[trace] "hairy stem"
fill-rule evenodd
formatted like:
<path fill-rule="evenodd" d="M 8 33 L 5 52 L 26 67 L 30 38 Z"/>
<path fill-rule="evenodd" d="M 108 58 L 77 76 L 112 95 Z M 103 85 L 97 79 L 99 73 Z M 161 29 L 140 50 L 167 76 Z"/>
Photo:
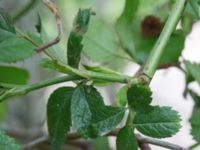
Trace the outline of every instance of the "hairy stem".
<path fill-rule="evenodd" d="M 143 70 L 144 74 L 145 74 L 149 77 L 152 78 L 155 72 L 157 67 L 158 67 L 159 62 L 163 54 L 165 48 L 169 40 L 171 35 L 175 29 L 181 16 L 181 15 L 186 3 L 186 0 L 177 0 L 177 1 L 174 5 L 171 13 L 163 29 L 163 30 L 151 52 L 149 58 L 148 58 Z"/>
<path fill-rule="evenodd" d="M 16 22 L 17 21 L 22 17 L 33 8 L 38 1 L 39 0 L 30 0 L 30 2 L 29 2 L 22 8 L 13 16 L 13 21 Z"/>

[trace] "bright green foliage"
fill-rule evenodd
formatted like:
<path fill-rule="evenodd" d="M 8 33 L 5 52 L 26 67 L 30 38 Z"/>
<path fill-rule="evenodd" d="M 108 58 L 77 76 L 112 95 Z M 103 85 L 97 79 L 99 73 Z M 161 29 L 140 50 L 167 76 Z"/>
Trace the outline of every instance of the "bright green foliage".
<path fill-rule="evenodd" d="M 2 66 L 0 66 L 0 82 L 2 83 L 17 84 L 26 84 L 28 80 L 29 76 L 28 72 L 26 70 L 14 67 Z"/>
<path fill-rule="evenodd" d="M 198 64 L 193 63 L 193 64 L 188 61 L 184 61 L 184 63 L 186 67 L 186 69 L 189 75 L 190 74 L 200 85 L 200 65 Z"/>
<path fill-rule="evenodd" d="M 54 59 L 66 64 L 67 64 L 67 59 L 65 58 L 67 58 L 66 54 L 66 50 L 61 49 L 57 43 L 56 45 L 54 45 L 45 50 L 48 54 L 54 58 Z M 47 30 L 46 32 L 46 27 L 42 24 L 41 32 L 40 37 L 42 41 L 43 45 L 44 44 L 48 43 L 51 39 L 50 40 Z"/>
<path fill-rule="evenodd" d="M 122 14 L 119 18 L 116 23 L 116 30 L 118 34 L 120 42 L 122 47 L 125 51 L 130 57 L 134 58 L 134 52 L 133 35 L 131 25 L 131 24 L 134 19 L 135 14 L 137 11 L 139 4 L 139 0 L 126 0 L 125 3 L 124 12 L 123 10 Z"/>
<path fill-rule="evenodd" d="M 161 138 L 170 137 L 179 131 L 180 127 L 181 127 L 180 122 L 180 117 L 177 112 L 173 110 L 169 107 L 164 107 L 154 106 L 156 107 L 152 107 L 152 110 L 148 112 L 141 113 L 141 112 L 136 114 L 133 123 L 135 127 L 135 128 L 145 135 L 157 138 Z"/>
<path fill-rule="evenodd" d="M 112 32 L 112 29 L 111 29 L 104 23 L 100 20 L 95 17 L 91 17 L 90 23 L 88 31 L 83 37 L 83 50 L 87 57 L 88 56 L 91 60 L 96 61 L 103 62 L 112 60 L 114 56 L 116 56 L 118 52 L 117 50 L 117 46 L 116 39 L 114 32 Z"/>
<path fill-rule="evenodd" d="M 139 0 L 126 0 L 125 5 L 125 6 L 122 16 L 125 17 L 127 22 L 129 23 L 133 21 L 134 16 L 137 11 L 139 4 Z"/>
<path fill-rule="evenodd" d="M 173 64 L 177 63 L 180 56 L 184 47 L 184 43 L 185 37 L 184 37 L 182 32 L 176 32 L 178 33 L 174 33 L 169 40 L 169 41 L 164 51 L 163 57 L 160 62 L 160 64 Z M 152 38 L 154 37 L 148 38 L 136 37 L 137 38 L 136 49 L 137 50 L 136 53 L 135 57 L 136 61 L 140 63 L 140 64 L 144 63 L 148 56 L 151 50 L 155 44 L 157 40 L 157 38 Z"/>
<path fill-rule="evenodd" d="M 80 61 L 80 55 L 83 47 L 82 42 L 83 34 L 85 34 L 87 30 L 90 18 L 91 12 L 91 10 L 90 9 L 86 9 L 82 10 L 80 9 L 75 20 L 74 25 L 73 31 L 70 34 L 67 46 L 67 52 L 68 64 L 73 67 L 77 69 Z"/>
<path fill-rule="evenodd" d="M 124 113 L 125 109 L 121 108 L 105 106 L 105 105 L 101 96 L 96 89 L 90 86 L 80 85 L 75 91 L 73 94 L 72 99 L 71 111 L 72 113 L 72 120 L 73 126 L 77 129 L 79 133 L 81 133 L 83 137 L 87 138 L 90 137 L 95 137 L 99 135 L 105 134 L 107 133 L 117 126 L 121 121 L 124 115 Z"/>
<path fill-rule="evenodd" d="M 151 108 L 150 104 L 152 100 L 151 96 L 152 94 L 149 87 L 148 86 L 140 85 L 133 85 L 132 87 L 128 89 L 127 93 L 128 103 L 132 110 L 137 112 L 138 111 L 149 111 Z"/>
<path fill-rule="evenodd" d="M 126 106 L 127 102 L 127 93 L 128 87 L 127 86 L 123 86 L 118 92 L 116 97 L 117 99 L 117 104 L 120 106 Z"/>
<path fill-rule="evenodd" d="M 6 135 L 5 134 L 3 130 L 1 128 L 0 130 L 0 149 L 3 150 L 20 150 L 20 146 L 16 144 L 16 142 L 11 138 Z"/>
<path fill-rule="evenodd" d="M 200 116 L 199 118 L 200 114 L 200 108 L 199 108 L 194 111 L 190 120 L 191 125 L 192 129 L 191 128 L 191 133 L 193 137 L 196 141 L 200 142 Z"/>
<path fill-rule="evenodd" d="M 35 53 L 33 49 L 34 49 L 34 47 L 31 43 L 27 41 L 22 38 L 19 38 L 15 36 L 16 37 L 12 37 L 5 40 L 0 43 L 0 62 L 5 62 L 9 63 L 18 61 L 23 60 L 31 56 Z"/>
<path fill-rule="evenodd" d="M 18 61 L 23 60 L 33 55 L 34 53 L 33 49 L 34 49 L 33 45 L 29 42 L 17 35 L 16 36 L 15 30 L 9 17 L 7 13 L 5 13 L 1 8 L 0 15 L 0 54 L 0 62 L 10 63 Z"/>
<path fill-rule="evenodd" d="M 48 129 L 52 144 L 55 149 L 59 149 L 61 145 L 63 145 L 67 136 L 67 134 L 70 128 L 71 124 L 71 114 L 70 109 L 71 103 L 71 99 L 74 89 L 75 88 L 67 87 L 63 87 L 54 91 L 51 95 L 48 101 L 47 108 L 47 117 Z"/>
<path fill-rule="evenodd" d="M 1 34 L 0 38 L 0 42 L 6 39 L 14 34 L 15 34 L 15 30 L 12 24 L 12 22 L 10 18 L 6 12 L 1 8 L 0 9 L 0 36 Z"/>
<path fill-rule="evenodd" d="M 136 138 L 134 134 L 134 132 L 133 128 L 129 126 L 126 126 L 120 130 L 117 136 L 117 142 L 116 140 L 117 150 L 138 150 L 138 146 Z"/>

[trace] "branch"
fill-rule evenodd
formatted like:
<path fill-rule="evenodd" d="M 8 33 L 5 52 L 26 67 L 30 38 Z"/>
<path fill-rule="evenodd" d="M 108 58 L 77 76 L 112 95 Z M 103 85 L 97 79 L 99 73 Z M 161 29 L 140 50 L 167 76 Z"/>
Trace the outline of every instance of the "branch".
<path fill-rule="evenodd" d="M 16 22 L 17 21 L 32 9 L 38 1 L 39 0 L 30 0 L 30 2 L 28 3 L 21 9 L 13 16 L 13 22 Z"/>
<path fill-rule="evenodd" d="M 62 29 L 62 24 L 61 19 L 59 15 L 58 10 L 54 3 L 49 0 L 43 0 L 44 4 L 47 6 L 54 16 L 54 18 L 55 18 L 58 31 L 58 34 L 56 38 L 51 41 L 50 41 L 47 43 L 37 48 L 36 51 L 39 52 L 43 51 L 48 48 L 56 44 L 60 41 L 61 37 Z"/>
<path fill-rule="evenodd" d="M 169 40 L 171 35 L 176 27 L 181 16 L 183 10 L 185 6 L 187 0 L 176 0 L 176 3 L 175 3 L 171 13 L 163 29 L 163 30 L 160 35 L 148 58 L 143 70 L 144 74 L 145 74 L 149 77 L 152 78 L 155 72 L 157 67 L 158 67 L 159 62 L 163 54 L 165 48 Z"/>
<path fill-rule="evenodd" d="M 8 98 L 16 96 L 21 96 L 26 94 L 32 91 L 36 90 L 49 86 L 64 82 L 82 80 L 84 79 L 89 80 L 102 80 L 115 83 L 117 82 L 120 83 L 126 83 L 126 84 L 131 82 L 133 84 L 138 84 L 136 83 L 141 82 L 140 79 L 141 78 L 133 78 L 129 76 L 123 75 L 115 75 L 100 73 L 89 71 L 80 71 L 76 69 L 74 69 L 80 73 L 77 75 L 71 75 L 67 76 L 59 77 L 53 79 L 42 81 L 39 82 L 31 85 L 18 85 L 6 84 L 0 83 L 0 87 L 5 90 L 0 96 L 0 102 Z"/>
<path fill-rule="evenodd" d="M 162 147 L 167 148 L 171 150 L 189 150 L 184 148 L 183 147 L 179 146 L 178 145 L 163 141 L 151 138 L 143 137 L 141 135 L 137 134 L 136 135 L 137 140 L 140 145 L 143 143 L 144 144 L 150 144 Z M 43 136 L 23 146 L 23 150 L 24 150 L 35 147 L 44 143 L 49 143 L 50 145 L 50 140 L 48 136 Z M 80 137 L 82 136 L 77 133 L 72 133 L 70 134 L 69 134 L 67 139 L 66 142 L 66 143 L 70 141 L 76 140 L 82 138 Z M 117 136 L 117 135 L 119 131 L 119 129 L 115 129 L 113 130 L 105 136 Z M 147 147 L 145 147 L 146 149 L 144 150 L 150 150 L 146 148 L 150 148 L 149 146 L 145 145 Z"/>

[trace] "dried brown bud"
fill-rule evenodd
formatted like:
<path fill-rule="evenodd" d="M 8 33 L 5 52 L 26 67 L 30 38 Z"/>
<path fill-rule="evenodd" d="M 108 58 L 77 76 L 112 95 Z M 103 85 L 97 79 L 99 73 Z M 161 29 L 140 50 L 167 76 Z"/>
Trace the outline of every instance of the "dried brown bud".
<path fill-rule="evenodd" d="M 158 37 L 160 34 L 162 30 L 163 26 L 163 25 L 160 20 L 160 19 L 154 16 L 146 16 L 142 22 L 141 25 L 142 33 L 143 37 Z"/>

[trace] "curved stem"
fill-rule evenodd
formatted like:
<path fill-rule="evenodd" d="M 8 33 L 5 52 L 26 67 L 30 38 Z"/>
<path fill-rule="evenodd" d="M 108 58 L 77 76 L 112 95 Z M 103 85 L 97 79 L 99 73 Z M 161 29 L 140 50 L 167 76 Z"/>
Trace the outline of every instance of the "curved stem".
<path fill-rule="evenodd" d="M 33 8 L 38 0 L 32 0 L 28 3 L 21 9 L 13 16 L 13 21 L 16 22 L 17 21 L 28 12 Z"/>
<path fill-rule="evenodd" d="M 177 0 L 177 1 L 174 5 L 173 9 L 163 29 L 163 30 L 151 52 L 149 58 L 148 58 L 143 70 L 143 71 L 148 77 L 152 78 L 155 72 L 161 58 L 163 54 L 165 48 L 169 40 L 171 35 L 175 29 L 181 16 L 181 14 L 185 6 L 187 0 Z"/>

